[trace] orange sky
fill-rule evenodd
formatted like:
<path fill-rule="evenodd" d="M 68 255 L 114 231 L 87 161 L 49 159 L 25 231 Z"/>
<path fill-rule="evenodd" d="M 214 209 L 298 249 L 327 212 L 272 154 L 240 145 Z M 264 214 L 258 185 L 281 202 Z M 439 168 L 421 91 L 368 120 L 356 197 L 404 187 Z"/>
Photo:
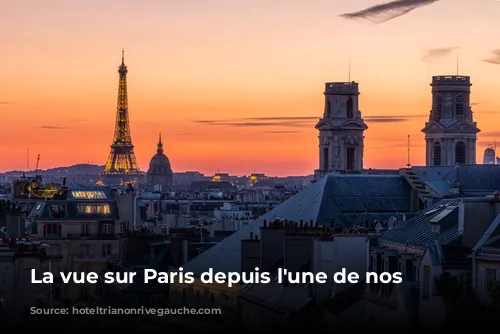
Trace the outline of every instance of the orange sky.
<path fill-rule="evenodd" d="M 423 127 L 430 108 L 430 83 L 432 75 L 456 74 L 456 52 L 423 60 L 427 49 L 459 46 L 460 74 L 471 76 L 473 109 L 481 132 L 478 141 L 478 163 L 486 145 L 500 138 L 499 117 L 500 66 L 482 61 L 498 46 L 496 31 L 500 31 L 500 3 L 483 0 L 443 0 L 381 25 L 337 18 L 339 14 L 375 4 L 376 0 L 320 0 L 232 1 L 125 1 L 7 0 L 7 14 L 0 18 L 0 30 L 9 32 L 2 39 L 0 70 L 0 113 L 3 125 L 0 131 L 0 171 L 26 168 L 26 151 L 29 147 L 33 169 L 37 153 L 41 154 L 40 168 L 90 162 L 104 165 L 113 136 L 120 57 L 123 47 L 128 68 L 129 98 L 132 138 L 141 169 L 145 170 L 156 149 L 157 133 L 162 130 L 167 154 L 175 171 L 196 170 L 211 174 L 218 170 L 234 174 L 248 174 L 255 171 L 272 175 L 302 175 L 312 173 L 318 166 L 317 132 L 313 126 L 323 111 L 325 81 L 347 81 L 349 57 L 352 63 L 351 79 L 360 82 L 360 108 L 369 128 L 365 133 L 365 168 L 397 168 L 407 164 L 407 134 L 412 136 L 412 165 L 424 164 Z M 394 116 L 399 122 L 374 122 L 369 116 Z M 283 117 L 311 117 L 307 120 L 287 120 Z M 216 125 L 198 121 L 220 121 Z"/>

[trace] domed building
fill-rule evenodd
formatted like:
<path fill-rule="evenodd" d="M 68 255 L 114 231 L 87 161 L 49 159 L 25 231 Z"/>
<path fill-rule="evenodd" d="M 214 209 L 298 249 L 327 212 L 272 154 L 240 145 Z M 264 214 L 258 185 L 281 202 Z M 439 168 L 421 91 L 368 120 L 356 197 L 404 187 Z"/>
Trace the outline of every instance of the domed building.
<path fill-rule="evenodd" d="M 173 173 L 170 162 L 168 158 L 163 152 L 163 146 L 161 136 L 160 132 L 157 148 L 157 153 L 152 157 L 147 174 L 147 183 L 148 187 L 155 190 L 164 191 L 172 186 L 172 181 Z"/>

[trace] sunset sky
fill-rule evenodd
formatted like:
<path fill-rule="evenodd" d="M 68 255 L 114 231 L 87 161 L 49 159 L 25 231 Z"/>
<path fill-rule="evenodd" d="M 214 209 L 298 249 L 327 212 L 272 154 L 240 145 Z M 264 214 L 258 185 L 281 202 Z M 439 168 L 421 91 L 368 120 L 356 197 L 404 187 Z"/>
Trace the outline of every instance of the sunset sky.
<path fill-rule="evenodd" d="M 141 169 L 147 170 L 150 158 L 155 154 L 158 132 L 162 132 L 165 148 L 175 172 L 195 170 L 210 174 L 218 171 L 243 175 L 254 171 L 271 175 L 306 175 L 318 167 L 318 133 L 313 127 L 323 112 L 325 81 L 348 81 L 349 57 L 352 64 L 351 79 L 360 83 L 360 108 L 369 128 L 365 133 L 365 168 L 399 168 L 407 163 L 407 136 L 411 135 L 411 164 L 425 164 L 423 128 L 431 106 L 430 83 L 432 75 L 456 74 L 456 51 L 442 52 L 428 50 L 457 47 L 459 55 L 459 74 L 471 76 L 473 111 L 480 130 L 477 148 L 479 163 L 487 145 L 500 138 L 500 58 L 485 62 L 500 45 L 498 40 L 500 3 L 489 0 L 442 0 L 380 25 L 368 22 L 342 19 L 339 15 L 377 4 L 383 0 L 146 0 L 142 1 L 122 0 L 5 0 L 0 15 L 1 44 L 0 81 L 0 171 L 26 168 L 26 152 L 29 147 L 32 170 L 39 152 L 41 169 L 80 163 L 104 164 L 112 141 L 116 109 L 119 64 L 123 47 L 128 68 L 129 106 L 132 138 Z M 372 116 L 391 116 L 382 121 Z"/>

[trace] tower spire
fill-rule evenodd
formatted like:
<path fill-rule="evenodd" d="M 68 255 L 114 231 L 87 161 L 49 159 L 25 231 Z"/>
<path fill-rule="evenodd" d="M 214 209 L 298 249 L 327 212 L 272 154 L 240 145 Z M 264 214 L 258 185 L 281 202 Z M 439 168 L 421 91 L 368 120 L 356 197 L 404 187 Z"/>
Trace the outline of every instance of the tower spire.
<path fill-rule="evenodd" d="M 118 69 L 119 77 L 119 82 L 117 103 L 116 120 L 113 141 L 111 145 L 111 150 L 106 163 L 105 168 L 98 183 L 111 184 L 115 184 L 122 178 L 127 182 L 134 183 L 134 179 L 141 173 L 138 166 L 131 137 L 129 118 L 127 90 L 127 67 L 124 63 L 124 51 L 122 48 L 122 62 Z"/>
<path fill-rule="evenodd" d="M 159 134 L 159 138 L 157 146 L 157 152 L 158 154 L 162 154 L 163 152 L 163 146 L 161 132 L 160 130 Z"/>

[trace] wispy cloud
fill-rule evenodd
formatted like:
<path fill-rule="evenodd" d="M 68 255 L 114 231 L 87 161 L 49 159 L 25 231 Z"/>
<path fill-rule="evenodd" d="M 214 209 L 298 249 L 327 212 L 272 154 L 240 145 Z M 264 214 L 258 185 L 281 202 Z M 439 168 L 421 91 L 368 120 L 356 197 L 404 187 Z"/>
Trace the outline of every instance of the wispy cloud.
<path fill-rule="evenodd" d="M 471 106 L 474 106 L 482 104 L 479 102 L 473 102 L 475 103 L 470 103 Z"/>
<path fill-rule="evenodd" d="M 421 114 L 417 115 L 406 115 L 402 116 L 386 115 L 368 116 L 364 117 L 364 120 L 369 123 L 392 123 L 405 122 L 412 118 L 423 118 L 427 116 L 428 115 Z"/>
<path fill-rule="evenodd" d="M 38 128 L 49 130 L 62 130 L 69 129 L 69 127 L 65 127 L 53 126 L 39 126 Z"/>
<path fill-rule="evenodd" d="M 264 131 L 264 133 L 277 134 L 291 134 L 300 133 L 303 131 Z"/>
<path fill-rule="evenodd" d="M 483 61 L 491 64 L 495 64 L 500 65 L 500 49 L 494 49 L 496 50 L 492 50 L 490 55 L 488 58 L 484 59 L 483 60 Z"/>
<path fill-rule="evenodd" d="M 301 116 L 296 117 L 268 117 L 246 118 L 223 120 L 194 120 L 193 122 L 198 124 L 210 126 L 243 127 L 299 127 L 297 128 L 306 127 L 312 127 L 319 119 L 319 117 Z M 403 122 L 407 121 L 411 118 L 422 118 L 428 115 L 407 115 L 403 116 L 385 115 L 368 116 L 364 117 L 364 121 L 371 123 L 390 123 Z M 274 133 L 286 133 L 284 132 L 279 132 L 271 131 Z M 295 133 L 293 132 L 287 132 L 288 133 Z"/>
<path fill-rule="evenodd" d="M 12 103 L 14 102 L 4 101 L 0 101 L 0 105 L 14 104 Z"/>
<path fill-rule="evenodd" d="M 385 3 L 376 5 L 356 12 L 347 13 L 340 16 L 349 19 L 366 19 L 372 21 L 376 23 L 383 23 L 406 14 L 417 8 L 433 3 L 440 0 L 397 0 Z"/>
<path fill-rule="evenodd" d="M 243 118 L 224 120 L 198 120 L 192 121 L 198 124 L 216 126 L 239 127 L 303 127 L 312 126 L 314 122 L 318 121 L 319 117 L 314 117 L 305 116 L 301 117 L 267 117 L 247 118 Z"/>
<path fill-rule="evenodd" d="M 422 60 L 426 62 L 433 62 L 447 57 L 455 51 L 459 49 L 459 47 L 443 47 L 439 48 L 435 48 L 426 50 L 425 54 L 423 55 Z"/>
<path fill-rule="evenodd" d="M 481 132 L 478 134 L 482 137 L 488 137 L 495 138 L 499 138 L 500 141 L 500 131 L 487 131 L 485 132 Z"/>

